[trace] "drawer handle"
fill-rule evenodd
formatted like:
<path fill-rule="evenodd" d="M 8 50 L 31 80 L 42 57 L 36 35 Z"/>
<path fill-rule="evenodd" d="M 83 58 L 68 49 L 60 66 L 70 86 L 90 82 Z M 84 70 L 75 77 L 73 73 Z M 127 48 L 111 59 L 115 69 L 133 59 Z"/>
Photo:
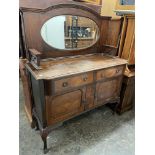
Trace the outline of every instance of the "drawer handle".
<path fill-rule="evenodd" d="M 85 77 L 84 76 L 83 81 L 85 81 L 89 78 Z"/>
<path fill-rule="evenodd" d="M 121 70 L 117 69 L 116 72 L 117 73 Z"/>
<path fill-rule="evenodd" d="M 62 86 L 65 87 L 69 86 L 68 85 L 68 82 L 63 82 Z"/>

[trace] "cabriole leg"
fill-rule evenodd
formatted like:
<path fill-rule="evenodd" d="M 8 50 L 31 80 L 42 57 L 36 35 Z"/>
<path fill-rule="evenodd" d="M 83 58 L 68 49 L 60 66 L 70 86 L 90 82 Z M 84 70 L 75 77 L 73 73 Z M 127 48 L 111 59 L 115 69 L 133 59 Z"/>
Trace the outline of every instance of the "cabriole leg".
<path fill-rule="evenodd" d="M 32 119 L 31 128 L 35 129 L 34 128 L 36 129 L 34 130 L 39 130 L 39 125 L 37 120 L 33 114 Z"/>
<path fill-rule="evenodd" d="M 39 125 L 37 119 L 36 122 L 36 128 L 35 129 L 36 131 L 39 130 Z"/>
<path fill-rule="evenodd" d="M 116 104 L 114 108 L 114 112 L 113 110 L 114 114 L 117 112 L 118 107 L 120 103 L 120 99 Z"/>
<path fill-rule="evenodd" d="M 31 127 L 33 130 L 36 126 L 36 120 L 33 114 L 32 117 Z"/>
<path fill-rule="evenodd" d="M 43 142 L 43 151 L 45 155 L 48 151 L 49 151 L 47 147 L 47 134 L 44 133 L 42 134 L 41 135 Z"/>

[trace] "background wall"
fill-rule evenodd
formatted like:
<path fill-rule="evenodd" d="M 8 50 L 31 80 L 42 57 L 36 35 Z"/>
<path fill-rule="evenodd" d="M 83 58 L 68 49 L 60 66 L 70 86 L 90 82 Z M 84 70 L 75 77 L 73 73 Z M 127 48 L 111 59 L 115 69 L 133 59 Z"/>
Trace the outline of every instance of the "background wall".
<path fill-rule="evenodd" d="M 115 7 L 117 0 L 102 0 L 102 4 L 101 15 L 106 16 L 112 16 L 112 18 L 117 19 L 121 17 L 116 16 L 115 11 L 114 13 Z"/>

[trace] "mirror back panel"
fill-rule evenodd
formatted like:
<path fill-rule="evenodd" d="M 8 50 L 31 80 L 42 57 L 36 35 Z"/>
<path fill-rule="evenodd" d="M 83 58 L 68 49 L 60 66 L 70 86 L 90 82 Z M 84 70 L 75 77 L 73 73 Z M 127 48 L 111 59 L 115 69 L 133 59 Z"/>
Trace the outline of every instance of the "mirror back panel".
<path fill-rule="evenodd" d="M 54 5 L 44 9 L 37 9 L 31 8 L 21 9 L 22 11 L 23 23 L 25 40 L 27 49 L 35 49 L 42 53 L 42 58 L 59 57 L 83 54 L 87 54 L 99 52 L 100 48 L 100 42 L 106 37 L 100 33 L 102 31 L 106 32 L 101 27 L 101 22 L 103 26 L 103 20 L 107 24 L 110 17 L 102 17 L 97 13 L 91 9 L 81 5 L 82 4 L 69 3 L 65 3 L 67 4 L 62 4 Z M 63 25 L 59 24 L 58 26 L 63 28 L 56 29 L 52 27 L 48 30 L 53 33 L 48 34 L 52 39 L 52 40 L 49 39 L 45 31 L 46 31 L 49 23 L 58 20 L 63 21 Z M 61 41 L 61 45 L 57 46 L 57 40 L 60 45 Z M 80 22 L 83 22 L 83 25 L 80 25 Z M 84 20 L 88 24 L 84 24 Z M 57 35 L 61 32 L 61 36 Z M 68 19 L 71 22 L 67 22 Z M 54 33 L 55 31 L 55 35 L 51 35 Z M 77 21 L 78 18 L 78 23 Z"/>

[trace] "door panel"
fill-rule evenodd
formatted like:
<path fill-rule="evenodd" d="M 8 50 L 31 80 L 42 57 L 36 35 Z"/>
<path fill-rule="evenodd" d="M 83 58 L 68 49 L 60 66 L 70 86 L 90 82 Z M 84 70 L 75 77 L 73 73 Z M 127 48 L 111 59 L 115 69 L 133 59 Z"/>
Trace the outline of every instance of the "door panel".
<path fill-rule="evenodd" d="M 102 100 L 103 102 L 110 99 L 118 97 L 119 95 L 121 83 L 121 78 L 123 77 L 119 77 L 119 78 L 104 82 L 98 82 L 96 85 L 96 101 L 101 101 Z M 98 102 L 94 102 L 96 103 Z"/>
<path fill-rule="evenodd" d="M 48 112 L 49 112 L 48 116 L 50 117 L 50 123 L 52 120 L 52 123 L 59 122 L 59 121 L 67 119 L 75 115 L 81 111 L 83 110 L 82 99 L 82 92 L 81 90 L 77 90 L 77 91 L 70 92 L 59 96 L 54 97 L 51 102 L 52 103 L 48 103 L 50 104 Z"/>

